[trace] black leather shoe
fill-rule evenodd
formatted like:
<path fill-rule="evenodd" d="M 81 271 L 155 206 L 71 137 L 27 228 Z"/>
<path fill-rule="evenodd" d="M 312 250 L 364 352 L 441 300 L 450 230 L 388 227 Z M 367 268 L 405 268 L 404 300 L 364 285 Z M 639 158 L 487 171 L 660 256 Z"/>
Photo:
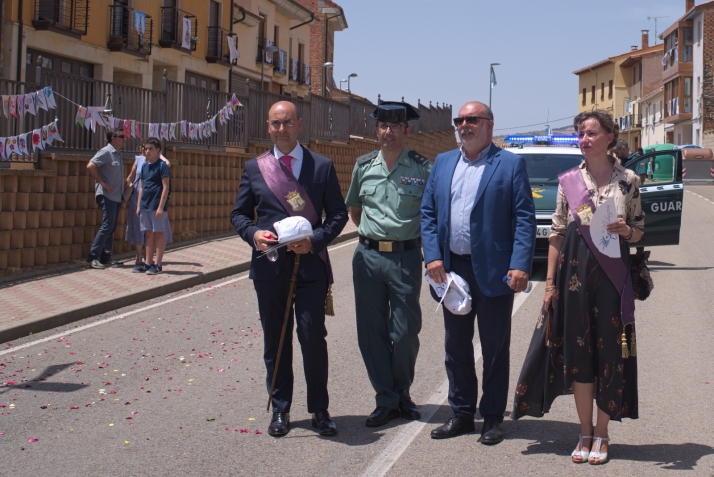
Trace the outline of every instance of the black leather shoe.
<path fill-rule="evenodd" d="M 494 445 L 500 443 L 503 439 L 503 433 L 500 427 L 500 422 L 489 418 L 485 418 L 483 426 L 481 433 L 481 437 L 480 442 L 487 445 Z"/>
<path fill-rule="evenodd" d="M 290 420 L 288 412 L 273 412 L 271 423 L 268 429 L 268 434 L 275 437 L 281 437 L 285 435 L 289 432 L 290 428 Z"/>
<path fill-rule="evenodd" d="M 434 439 L 441 439 L 454 437 L 464 433 L 474 432 L 475 428 L 473 417 L 465 414 L 452 414 L 448 421 L 443 425 L 431 431 L 431 437 Z"/>
<path fill-rule="evenodd" d="M 406 399 L 399 402 L 399 406 L 401 417 L 410 420 L 417 420 L 421 418 L 421 415 L 419 409 L 414 402 L 410 399 Z"/>
<path fill-rule="evenodd" d="M 312 426 L 318 429 L 318 434 L 325 436 L 329 436 L 333 435 L 337 433 L 337 429 L 335 424 L 331 419 L 329 414 L 327 410 L 319 410 L 313 414 L 312 419 Z"/>
<path fill-rule="evenodd" d="M 385 425 L 389 421 L 396 418 L 400 417 L 400 411 L 396 409 L 390 409 L 386 407 L 378 406 L 373 412 L 366 420 L 366 427 L 379 427 Z"/>

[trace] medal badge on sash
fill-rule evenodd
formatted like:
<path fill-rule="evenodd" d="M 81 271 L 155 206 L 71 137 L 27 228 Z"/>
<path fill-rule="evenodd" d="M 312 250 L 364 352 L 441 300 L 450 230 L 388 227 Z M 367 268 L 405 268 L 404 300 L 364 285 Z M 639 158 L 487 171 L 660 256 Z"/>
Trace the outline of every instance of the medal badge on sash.
<path fill-rule="evenodd" d="M 300 195 L 298 191 L 294 190 L 289 192 L 285 197 L 294 212 L 301 211 L 306 207 L 306 203 Z"/>
<path fill-rule="evenodd" d="M 593 214 L 590 204 L 584 203 L 577 208 L 577 214 L 579 217 L 582 224 L 586 226 L 590 225 Z"/>

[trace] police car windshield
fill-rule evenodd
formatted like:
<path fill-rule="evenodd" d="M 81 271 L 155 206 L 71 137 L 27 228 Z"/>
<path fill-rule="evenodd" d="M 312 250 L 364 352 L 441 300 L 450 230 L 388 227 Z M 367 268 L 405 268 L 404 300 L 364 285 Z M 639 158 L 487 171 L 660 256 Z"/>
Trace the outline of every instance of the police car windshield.
<path fill-rule="evenodd" d="M 558 185 L 558 174 L 577 166 L 585 159 L 582 155 L 567 154 L 520 154 L 526 161 L 527 170 L 531 184 L 543 184 Z"/>

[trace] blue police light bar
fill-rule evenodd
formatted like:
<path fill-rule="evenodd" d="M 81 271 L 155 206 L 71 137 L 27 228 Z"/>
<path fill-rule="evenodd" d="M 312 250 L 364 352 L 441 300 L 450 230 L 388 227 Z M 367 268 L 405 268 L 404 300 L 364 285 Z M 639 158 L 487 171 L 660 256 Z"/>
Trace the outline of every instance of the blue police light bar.
<path fill-rule="evenodd" d="M 549 136 L 541 135 L 537 136 L 527 135 L 512 135 L 505 138 L 504 142 L 508 144 L 520 144 L 524 145 L 528 144 L 551 145 L 562 145 L 573 146 L 578 144 L 578 136 Z"/>

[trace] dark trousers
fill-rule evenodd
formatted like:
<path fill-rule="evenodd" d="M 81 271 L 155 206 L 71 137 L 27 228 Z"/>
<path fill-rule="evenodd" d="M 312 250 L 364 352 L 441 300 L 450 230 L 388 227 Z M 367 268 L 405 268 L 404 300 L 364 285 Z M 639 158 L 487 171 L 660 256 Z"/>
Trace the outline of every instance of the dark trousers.
<path fill-rule="evenodd" d="M 295 290 L 294 304 L 291 310 L 272 399 L 273 412 L 290 412 L 292 400 L 294 376 L 292 367 L 293 353 L 293 328 L 297 320 L 297 333 L 303 356 L 303 365 L 307 388 L 307 402 L 308 412 L 313 413 L 319 410 L 328 409 L 329 399 L 327 388 L 328 374 L 328 358 L 324 308 L 328 284 L 326 274 L 321 280 L 307 281 L 298 277 Z M 257 294 L 260 317 L 264 335 L 264 360 L 267 372 L 266 387 L 269 392 L 274 371 L 293 267 L 293 253 L 287 253 L 288 260 L 275 280 L 254 280 L 254 287 Z"/>
<path fill-rule="evenodd" d="M 111 253 L 113 245 L 113 235 L 116 229 L 118 213 L 121 203 L 110 200 L 102 195 L 95 197 L 97 203 L 102 209 L 102 223 L 92 244 L 87 261 L 98 260 L 103 263 L 111 261 Z"/>
<path fill-rule="evenodd" d="M 449 402 L 454 413 L 474 415 L 476 411 L 478 384 L 476 373 L 473 342 L 475 320 L 477 320 L 483 360 L 483 393 L 478 410 L 483 418 L 487 417 L 502 422 L 508 399 L 511 319 L 514 298 L 513 294 L 495 297 L 487 297 L 481 291 L 475 279 L 471 261 L 451 253 L 451 270 L 462 277 L 469 285 L 472 298 L 472 311 L 465 315 L 454 315 L 444 307 L 446 366 L 449 383 Z"/>

